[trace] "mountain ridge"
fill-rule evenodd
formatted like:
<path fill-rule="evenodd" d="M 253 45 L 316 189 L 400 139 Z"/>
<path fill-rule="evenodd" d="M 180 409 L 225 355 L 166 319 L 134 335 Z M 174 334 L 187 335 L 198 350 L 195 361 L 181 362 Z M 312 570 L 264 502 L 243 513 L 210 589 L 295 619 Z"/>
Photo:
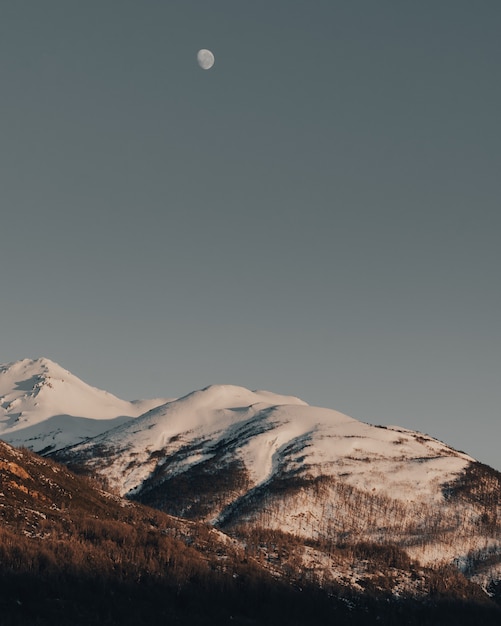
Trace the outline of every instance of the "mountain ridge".
<path fill-rule="evenodd" d="M 311 406 L 296 397 L 251 390 L 233 385 L 212 385 L 173 400 L 161 401 L 141 413 L 106 422 L 97 415 L 76 419 L 80 430 L 74 433 L 72 416 L 57 416 L 59 430 L 54 436 L 46 403 L 37 419 L 35 403 L 40 382 L 52 384 L 50 376 L 28 375 L 33 368 L 50 367 L 61 379 L 61 372 L 45 362 L 23 361 L 21 378 L 13 385 L 13 363 L 0 369 L 3 374 L 10 372 L 12 390 L 2 386 L 3 434 L 17 442 L 50 455 L 73 470 L 98 477 L 114 493 L 186 519 L 210 524 L 242 543 L 261 533 L 286 533 L 302 546 L 296 565 L 331 583 L 338 577 L 330 550 L 343 545 L 391 545 L 424 567 L 453 566 L 485 590 L 501 581 L 501 474 L 433 437 L 405 428 L 370 425 L 330 409 Z M 9 427 L 8 403 L 13 399 L 26 408 L 26 419 L 32 418 L 31 431 Z M 50 386 L 44 398 L 74 388 L 63 383 Z M 82 419 L 92 420 L 91 434 L 87 437 L 81 428 Z M 92 399 L 110 397 L 92 393 Z M 113 401 L 113 410 L 124 405 Z"/>
<path fill-rule="evenodd" d="M 35 359 L 25 359 L 0 366 L 0 437 L 18 446 L 25 445 L 38 452 L 47 452 L 76 443 L 98 434 L 143 413 L 151 408 L 163 403 L 166 399 L 139 400 L 130 402 L 121 399 L 106 391 L 91 387 L 50 359 L 42 357 Z"/>
<path fill-rule="evenodd" d="M 423 567 L 409 559 L 402 550 L 390 544 L 355 543 L 329 547 L 318 542 L 306 545 L 288 533 L 257 529 L 237 538 L 198 522 L 176 518 L 108 493 L 92 481 L 73 474 L 65 467 L 25 449 L 16 449 L 0 440 L 0 602 L 3 626 L 42 626 L 70 622 L 79 626 L 126 625 L 145 626 L 160 620 L 178 624 L 235 624 L 265 626 L 282 623 L 300 626 L 325 624 L 334 619 L 337 625 L 371 625 L 376 617 L 380 623 L 467 625 L 481 621 L 487 626 L 499 623 L 500 605 L 453 567 Z"/>

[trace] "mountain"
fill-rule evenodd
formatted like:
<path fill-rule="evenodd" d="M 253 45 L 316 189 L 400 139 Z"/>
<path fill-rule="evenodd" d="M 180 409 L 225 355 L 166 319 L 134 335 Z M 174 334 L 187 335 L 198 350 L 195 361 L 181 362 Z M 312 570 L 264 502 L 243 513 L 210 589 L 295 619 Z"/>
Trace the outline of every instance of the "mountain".
<path fill-rule="evenodd" d="M 161 399 L 130 402 L 122 400 L 107 392 L 91 387 L 55 363 L 45 358 L 27 359 L 0 366 L 0 438 L 17 446 L 23 445 L 39 452 L 46 452 L 77 443 L 98 434 L 141 414 L 166 401 Z"/>
<path fill-rule="evenodd" d="M 72 458 L 107 477 L 111 487 L 128 496 L 149 493 L 159 485 L 202 470 L 211 477 L 221 474 L 233 476 L 234 490 L 246 498 L 277 482 L 309 480 L 328 477 L 352 487 L 401 500 L 423 502 L 441 497 L 441 486 L 458 477 L 474 459 L 428 436 L 400 428 L 371 426 L 332 410 L 310 406 L 298 399 L 227 385 L 214 385 L 158 407 L 135 419 L 62 452 L 59 458 Z M 205 504 L 197 507 L 196 516 L 202 515 L 208 520 L 224 518 L 234 514 L 235 504 L 233 495 L 231 510 L 226 510 L 220 501 L 210 504 L 205 493 Z M 190 510 L 181 510 L 185 516 Z"/>
<path fill-rule="evenodd" d="M 152 409 L 144 415 L 78 445 L 60 451 L 56 457 L 73 467 L 102 477 L 118 493 L 179 516 L 204 521 L 242 537 L 262 528 L 294 534 L 303 540 L 323 543 L 392 542 L 422 564 L 454 563 L 484 586 L 501 577 L 501 475 L 466 455 L 427 435 L 396 427 L 371 426 L 330 409 L 312 407 L 298 399 L 227 385 L 214 385 Z M 321 559 L 311 567 L 324 568 Z"/>
<path fill-rule="evenodd" d="M 144 626 L 157 623 L 209 626 L 215 624 L 318 626 L 328 623 L 350 626 L 386 623 L 461 625 L 479 623 L 496 626 L 501 616 L 501 608 L 461 574 L 449 568 L 423 568 L 393 547 L 362 544 L 338 548 L 329 555 L 342 580 L 324 581 L 299 565 L 305 552 L 328 555 L 321 546 L 307 548 L 287 533 L 261 533 L 242 542 L 204 524 L 176 518 L 110 494 L 88 479 L 74 475 L 68 469 L 24 449 L 18 450 L 0 441 L 0 605 L 2 626 L 48 626 L 55 623 L 70 623 L 79 626 Z"/>
<path fill-rule="evenodd" d="M 242 548 L 223 534 L 204 525 L 183 521 L 109 494 L 85 478 L 76 476 L 64 467 L 26 450 L 17 450 L 0 441 L 0 605 L 2 626 L 43 625 L 69 623 L 83 626 L 108 624 L 135 625 L 158 623 L 192 624 L 249 623 L 241 614 L 265 624 L 275 602 L 287 601 L 303 612 L 308 610 L 309 601 L 291 587 L 275 579 L 253 559 L 247 559 Z M 258 594 L 270 602 L 263 612 L 248 603 L 256 601 Z"/>
<path fill-rule="evenodd" d="M 373 426 L 329 409 L 311 406 L 295 397 L 229 385 L 213 385 L 174 400 L 129 403 L 89 387 L 48 360 L 18 362 L 2 368 L 3 438 L 50 455 L 72 470 L 98 478 L 110 493 L 141 503 L 196 524 L 205 523 L 244 548 L 245 554 L 274 576 L 300 585 L 353 593 L 422 598 L 452 590 L 467 597 L 475 588 L 483 599 L 499 594 L 501 575 L 501 474 L 428 435 L 393 426 Z"/>

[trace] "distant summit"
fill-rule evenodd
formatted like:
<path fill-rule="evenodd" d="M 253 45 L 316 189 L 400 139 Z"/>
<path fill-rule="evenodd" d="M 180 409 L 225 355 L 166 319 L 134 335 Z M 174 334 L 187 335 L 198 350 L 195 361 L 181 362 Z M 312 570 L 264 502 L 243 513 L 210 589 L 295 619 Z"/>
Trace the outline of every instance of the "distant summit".
<path fill-rule="evenodd" d="M 0 366 L 0 437 L 16 446 L 24 445 L 38 452 L 47 452 L 80 442 L 144 412 L 162 402 L 162 400 L 151 400 L 135 402 L 124 401 L 109 393 L 88 385 L 56 363 L 46 358 L 26 359 Z"/>

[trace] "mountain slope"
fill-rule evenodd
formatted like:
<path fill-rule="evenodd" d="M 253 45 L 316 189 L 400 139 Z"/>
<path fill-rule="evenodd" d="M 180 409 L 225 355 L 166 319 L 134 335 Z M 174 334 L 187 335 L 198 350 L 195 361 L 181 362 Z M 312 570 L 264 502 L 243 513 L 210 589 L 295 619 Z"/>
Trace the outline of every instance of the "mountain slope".
<path fill-rule="evenodd" d="M 18 444 L 49 453 L 72 469 L 99 477 L 112 491 L 177 516 L 213 525 L 262 555 L 255 538 L 281 533 L 297 542 L 285 562 L 280 556 L 276 571 L 302 577 L 306 572 L 323 585 L 359 585 L 360 573 L 352 574 L 345 553 L 364 543 L 376 561 L 387 546 L 400 555 L 396 562 L 408 560 L 432 568 L 452 565 L 486 590 L 501 582 L 501 474 L 428 435 L 396 427 L 372 426 L 332 410 L 309 406 L 298 398 L 229 385 L 213 385 L 175 400 L 128 403 L 86 385 L 52 362 L 41 359 L 2 366 L 0 380 L 3 435 Z M 388 588 L 408 589 L 413 575 L 404 583 L 400 573 Z M 383 574 L 370 570 L 368 580 Z"/>
<path fill-rule="evenodd" d="M 147 482 L 161 474 L 164 481 L 203 464 L 236 463 L 245 476 L 248 487 L 254 489 L 277 478 L 293 477 L 342 476 L 345 483 L 356 487 L 376 489 L 400 498 L 440 497 L 439 485 L 460 474 L 473 459 L 430 437 L 404 429 L 374 427 L 332 410 L 309 406 L 299 399 L 227 385 L 214 385 L 158 407 L 137 419 L 102 434 L 67 451 L 68 455 L 92 465 L 100 473 L 104 462 L 109 483 L 124 495 L 132 495 L 145 489 Z"/>
<path fill-rule="evenodd" d="M 375 427 L 328 409 L 311 407 L 296 398 L 276 396 L 268 392 L 253 392 L 240 387 L 215 385 L 160 406 L 133 421 L 59 453 L 58 458 L 74 467 L 102 475 L 117 492 L 176 515 L 207 521 L 244 538 L 253 529 L 265 529 L 291 533 L 308 541 L 337 543 L 348 542 L 394 543 L 423 564 L 454 563 L 485 586 L 501 578 L 501 475 L 439 441 L 420 433 L 394 427 Z M 459 487 L 467 483 L 469 491 Z"/>
<path fill-rule="evenodd" d="M 231 624 L 266 626 L 284 622 L 293 626 L 313 626 L 328 623 L 351 626 L 372 624 L 376 615 L 380 623 L 405 623 L 476 624 L 479 617 L 486 626 L 499 623 L 500 609 L 477 588 L 454 570 L 420 568 L 396 548 L 363 544 L 328 550 L 322 545 L 307 547 L 290 535 L 275 533 L 248 534 L 243 544 L 205 525 L 175 518 L 106 493 L 91 482 L 46 459 L 0 442 L 0 605 L 2 626 L 47 626 L 58 622 L 89 626 L 165 623 L 210 625 Z M 337 580 L 324 578 L 312 562 L 320 557 L 336 571 Z"/>
<path fill-rule="evenodd" d="M 148 624 L 153 623 L 210 624 L 230 621 L 229 611 L 243 600 L 243 592 L 253 594 L 259 590 L 278 599 L 285 593 L 293 603 L 298 594 L 277 582 L 255 560 L 245 561 L 242 549 L 223 535 L 200 524 L 180 520 L 104 492 L 87 479 L 74 475 L 65 468 L 25 450 L 17 450 L 0 441 L 0 602 L 2 626 L 65 623 L 82 624 Z"/>
<path fill-rule="evenodd" d="M 166 400 L 153 400 L 130 402 L 122 400 L 107 392 L 91 387 L 49 359 L 42 358 L 33 360 L 28 359 L 0 366 L 0 438 L 10 442 L 14 445 L 25 445 L 36 451 L 44 451 L 55 450 L 81 441 L 98 434 L 141 414 Z"/>
<path fill-rule="evenodd" d="M 178 516 L 208 521 L 242 538 L 252 529 L 266 529 L 291 533 L 308 541 L 386 543 L 389 539 L 423 564 L 454 563 L 485 586 L 501 578 L 501 476 L 434 438 L 402 428 L 371 426 L 332 410 L 308 406 L 301 400 L 217 384 L 156 408 L 146 414 L 86 442 L 59 452 L 59 458 L 72 466 L 102 475 L 117 492 Z"/>

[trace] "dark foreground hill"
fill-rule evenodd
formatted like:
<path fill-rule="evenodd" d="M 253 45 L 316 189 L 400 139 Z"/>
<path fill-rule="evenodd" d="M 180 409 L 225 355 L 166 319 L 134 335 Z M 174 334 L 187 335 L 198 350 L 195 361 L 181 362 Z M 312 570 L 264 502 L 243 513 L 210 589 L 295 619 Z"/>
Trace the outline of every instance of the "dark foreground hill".
<path fill-rule="evenodd" d="M 182 520 L 109 494 L 88 479 L 76 476 L 64 467 L 25 450 L 18 450 L 0 441 L 0 625 L 5 626 L 91 625 L 218 624 L 292 625 L 341 624 L 451 624 L 500 624 L 501 616 L 499 604 L 453 569 L 425 570 L 410 562 L 398 549 L 367 544 L 331 547 L 330 553 L 374 572 L 390 568 L 394 576 L 413 576 L 420 581 L 421 594 L 404 593 L 400 596 L 375 583 L 362 590 L 334 584 L 323 585 L 319 579 L 296 572 L 292 566 L 296 550 L 305 550 L 291 535 L 276 533 L 249 534 L 245 541 L 237 541 L 204 524 Z"/>

